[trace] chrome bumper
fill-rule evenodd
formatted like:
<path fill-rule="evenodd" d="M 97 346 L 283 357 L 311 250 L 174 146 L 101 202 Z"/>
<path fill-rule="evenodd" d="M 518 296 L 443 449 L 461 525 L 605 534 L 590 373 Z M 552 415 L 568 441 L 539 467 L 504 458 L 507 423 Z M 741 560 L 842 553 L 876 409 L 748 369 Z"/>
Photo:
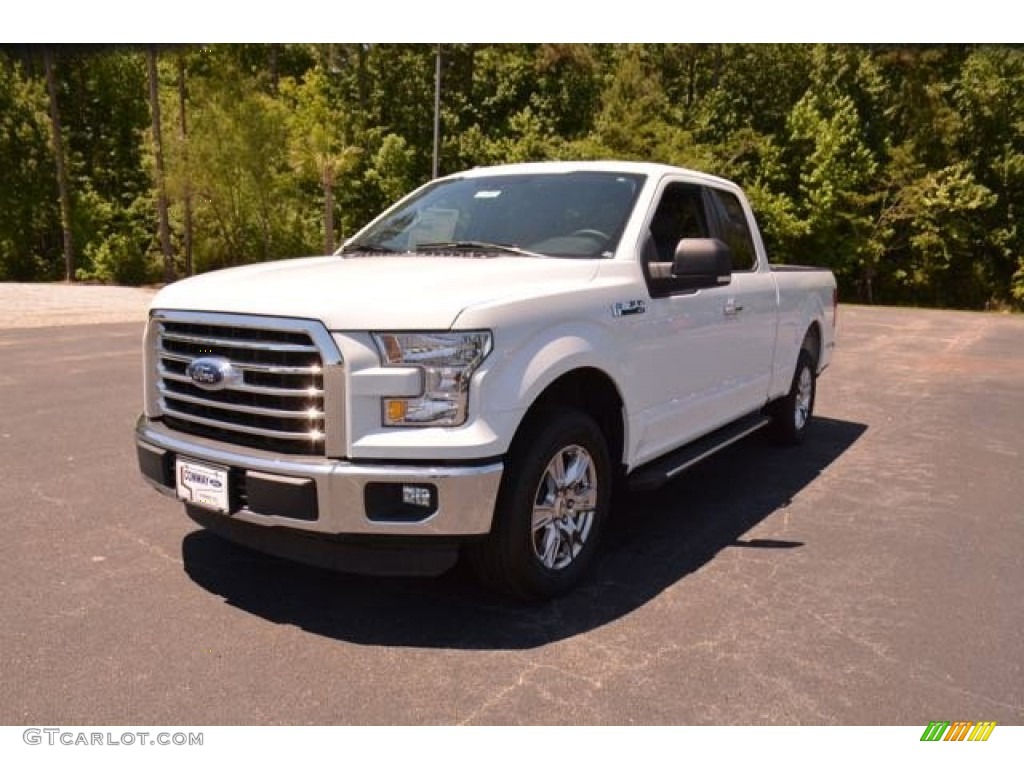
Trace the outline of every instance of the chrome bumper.
<path fill-rule="evenodd" d="M 280 515 L 254 512 L 244 506 L 231 514 L 230 519 L 262 526 L 273 526 L 324 534 L 354 534 L 448 536 L 479 535 L 489 533 L 504 463 L 497 461 L 484 465 L 454 466 L 363 464 L 310 456 L 285 456 L 223 444 L 195 436 L 184 436 L 142 416 L 136 424 L 136 441 L 139 446 L 243 471 L 289 479 L 313 480 L 316 489 L 317 517 L 311 521 Z M 426 519 L 415 521 L 373 521 L 366 516 L 365 491 L 368 483 L 381 483 L 433 485 L 437 492 L 437 510 Z M 161 493 L 175 496 L 174 489 L 143 475 Z"/>

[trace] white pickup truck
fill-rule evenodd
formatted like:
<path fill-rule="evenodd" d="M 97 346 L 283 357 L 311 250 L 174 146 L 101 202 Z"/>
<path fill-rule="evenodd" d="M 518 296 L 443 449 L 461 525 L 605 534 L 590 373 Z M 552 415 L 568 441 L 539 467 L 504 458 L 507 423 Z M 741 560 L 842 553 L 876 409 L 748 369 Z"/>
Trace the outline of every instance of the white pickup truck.
<path fill-rule="evenodd" d="M 767 425 L 789 443 L 802 440 L 814 407 L 816 378 L 832 357 L 837 306 L 835 279 L 826 269 L 770 266 L 749 204 L 738 186 L 722 179 L 670 166 L 619 162 L 572 162 L 480 168 L 429 182 L 391 207 L 330 255 L 228 269 L 175 283 L 156 294 L 145 336 L 145 409 L 135 433 L 141 472 L 158 489 L 185 502 L 187 513 L 204 527 L 244 545 L 322 566 L 369 573 L 439 573 L 465 551 L 486 583 L 527 598 L 551 597 L 574 587 L 591 563 L 610 512 L 613 485 L 654 488 L 702 458 Z"/>

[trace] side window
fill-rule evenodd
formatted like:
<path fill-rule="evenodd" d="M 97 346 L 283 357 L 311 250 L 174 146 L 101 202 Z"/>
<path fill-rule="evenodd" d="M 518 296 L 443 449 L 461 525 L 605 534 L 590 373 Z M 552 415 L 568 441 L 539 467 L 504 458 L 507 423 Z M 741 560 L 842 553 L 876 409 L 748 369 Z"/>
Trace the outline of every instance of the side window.
<path fill-rule="evenodd" d="M 673 182 L 666 186 L 650 224 L 650 232 L 655 251 L 650 254 L 652 261 L 671 263 L 674 259 L 675 249 L 680 239 L 687 238 L 703 238 L 708 236 L 708 228 L 701 188 L 695 185 Z"/>
<path fill-rule="evenodd" d="M 745 213 L 737 197 L 730 192 L 714 188 L 708 189 L 716 203 L 720 228 L 719 236 L 731 248 L 733 256 L 733 271 L 750 271 L 757 268 L 756 251 Z"/>
<path fill-rule="evenodd" d="M 667 296 L 679 290 L 673 283 L 671 271 L 678 242 L 684 238 L 705 238 L 709 236 L 708 218 L 705 206 L 705 199 L 700 186 L 679 182 L 671 182 L 665 187 L 650 223 L 642 255 L 643 268 L 653 298 Z"/>

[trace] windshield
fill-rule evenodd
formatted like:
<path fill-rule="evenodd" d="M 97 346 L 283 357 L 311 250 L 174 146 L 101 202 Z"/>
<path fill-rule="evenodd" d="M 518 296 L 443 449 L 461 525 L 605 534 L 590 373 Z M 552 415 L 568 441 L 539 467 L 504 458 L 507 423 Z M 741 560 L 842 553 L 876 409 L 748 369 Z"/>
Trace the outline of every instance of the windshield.
<path fill-rule="evenodd" d="M 503 175 L 452 179 L 431 184 L 345 246 L 344 251 L 435 252 L 439 250 L 469 250 L 502 254 L 587 258 L 611 258 L 645 179 L 642 175 L 587 171 L 564 173 Z"/>

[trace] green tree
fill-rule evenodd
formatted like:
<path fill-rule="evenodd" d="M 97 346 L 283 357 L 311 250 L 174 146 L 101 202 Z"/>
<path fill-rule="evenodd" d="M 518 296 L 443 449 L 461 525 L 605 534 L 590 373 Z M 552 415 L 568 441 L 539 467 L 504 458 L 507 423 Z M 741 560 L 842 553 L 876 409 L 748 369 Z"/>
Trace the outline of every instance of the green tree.
<path fill-rule="evenodd" d="M 326 73 L 317 66 L 306 73 L 301 83 L 288 80 L 282 87 L 282 92 L 291 109 L 289 124 L 289 154 L 292 166 L 303 178 L 317 182 L 322 192 L 324 216 L 324 253 L 332 253 L 335 247 L 335 188 L 340 178 L 356 169 L 363 150 L 352 143 L 349 117 L 332 93 Z"/>
<path fill-rule="evenodd" d="M 975 274 L 991 289 L 991 300 L 997 303 L 1012 301 L 1024 309 L 1024 229 L 1021 218 L 1024 207 L 1024 50 L 1003 46 L 985 46 L 971 53 L 964 63 L 953 99 L 963 114 L 963 129 L 959 135 L 959 147 L 979 182 L 996 194 L 986 219 L 988 234 L 983 248 L 976 250 Z"/>
<path fill-rule="evenodd" d="M 365 180 L 378 190 L 381 206 L 396 201 L 417 185 L 414 176 L 414 159 L 413 152 L 404 138 L 394 134 L 388 134 L 382 141 L 380 147 L 374 155 L 370 168 L 366 171 Z"/>
<path fill-rule="evenodd" d="M 70 185 L 61 118 L 61 114 L 54 53 L 51 47 L 45 47 L 43 52 L 49 107 L 51 139 L 60 206 L 66 281 L 74 280 L 75 272 L 74 251 L 72 229 L 72 211 Z"/>
<path fill-rule="evenodd" d="M 810 87 L 790 111 L 789 124 L 793 168 L 798 174 L 798 208 L 806 222 L 808 233 L 802 244 L 809 259 L 832 266 L 841 282 L 858 285 L 867 301 L 874 301 L 874 286 L 881 252 L 870 236 L 874 228 L 876 197 L 873 185 L 878 169 L 878 161 L 867 145 L 863 121 L 850 90 L 847 77 L 855 64 L 845 51 L 822 46 L 816 50 Z"/>
<path fill-rule="evenodd" d="M 660 159 L 657 149 L 664 142 L 666 130 L 665 116 L 668 105 L 659 75 L 643 46 L 631 45 L 617 49 L 602 97 L 601 107 L 596 119 L 593 137 L 607 155 L 623 159 L 642 160 Z"/>
<path fill-rule="evenodd" d="M 774 258 L 828 265 L 837 271 L 844 295 L 874 301 L 968 307 L 1024 305 L 1024 49 L 1018 46 L 956 45 L 484 45 L 442 44 L 442 172 L 509 161 L 616 158 L 666 162 L 727 176 L 746 188 Z M 159 99 L 148 96 L 145 46 L 0 46 L 0 279 L 52 279 L 61 273 L 63 242 L 73 245 L 74 276 L 133 283 L 159 278 L 159 257 L 166 243 L 184 253 L 184 272 L 194 249 L 196 270 L 325 250 L 431 174 L 435 45 L 325 44 L 174 46 L 156 64 Z M 154 131 L 151 117 L 159 109 L 178 129 Z M 169 205 L 166 229 L 154 215 L 164 187 Z M 53 131 L 49 105 L 57 105 L 60 130 Z"/>
<path fill-rule="evenodd" d="M 192 77 L 188 108 L 192 117 L 188 140 L 188 162 L 169 162 L 169 174 L 187 173 L 194 199 L 196 271 L 311 252 L 312 214 L 301 203 L 303 198 L 289 161 L 288 132 L 289 115 L 284 103 L 259 89 L 258 82 L 239 70 L 233 59 L 219 50 L 202 50 L 199 55 L 198 68 L 203 74 Z M 169 186 L 180 191 L 184 186 L 183 179 L 175 178 Z"/>
<path fill-rule="evenodd" d="M 61 225 L 54 180 L 56 176 L 50 140 L 47 96 L 42 82 L 25 76 L 22 65 L 0 53 L 0 177 L 3 181 L 0 185 L 0 280 L 51 279 L 56 276 L 61 253 L 59 244 Z"/>
<path fill-rule="evenodd" d="M 158 53 L 155 45 L 150 44 L 146 50 L 147 76 L 149 88 L 149 102 L 152 123 L 151 132 L 154 160 L 154 182 L 156 189 L 159 241 L 164 265 L 164 282 L 171 282 L 175 275 L 171 243 L 164 163 L 164 151 L 160 103 L 160 94 L 157 61 Z"/>

